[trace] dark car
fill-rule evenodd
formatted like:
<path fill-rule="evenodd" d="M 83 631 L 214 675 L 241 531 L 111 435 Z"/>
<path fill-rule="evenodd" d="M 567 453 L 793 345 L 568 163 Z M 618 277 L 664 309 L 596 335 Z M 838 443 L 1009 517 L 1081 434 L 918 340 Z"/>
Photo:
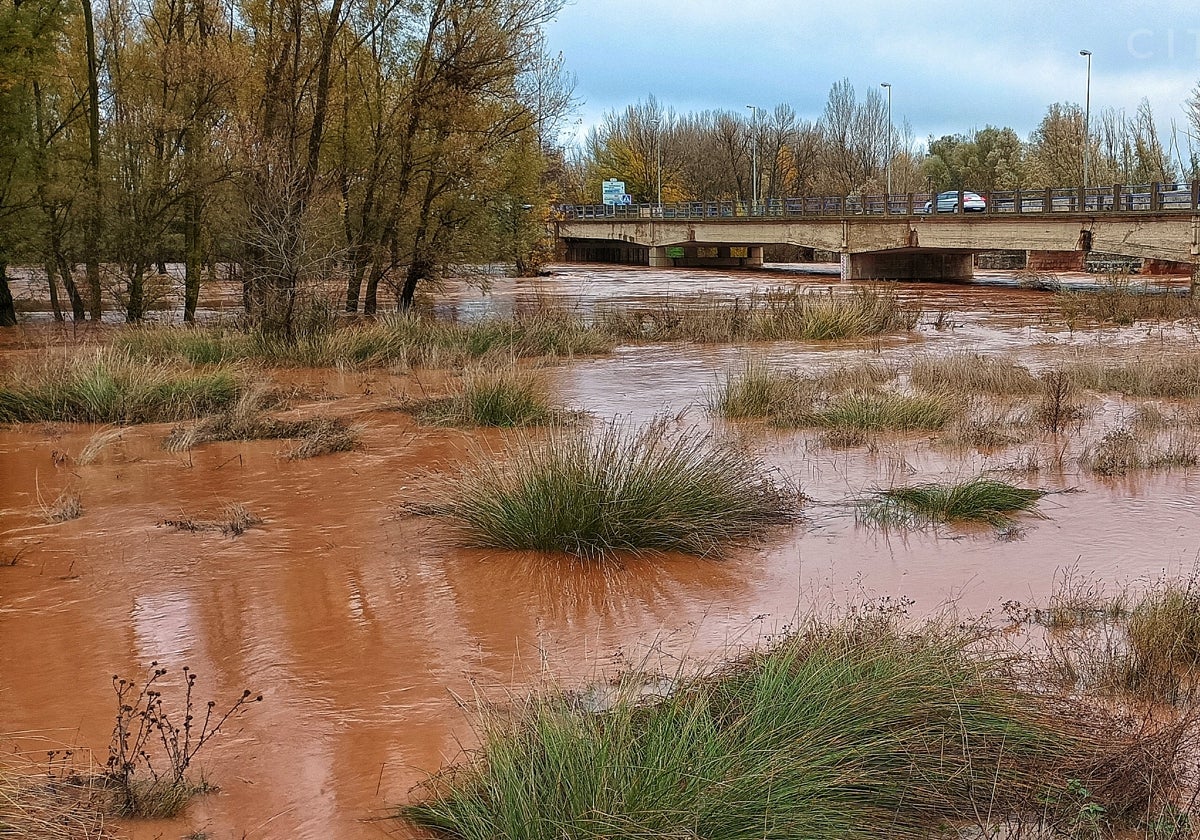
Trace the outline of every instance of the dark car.
<path fill-rule="evenodd" d="M 939 193 L 936 198 L 937 208 L 937 213 L 949 213 L 958 211 L 958 190 Z M 984 212 L 986 208 L 986 200 L 975 192 L 963 191 L 963 198 L 962 207 L 964 212 Z M 932 213 L 932 202 L 926 202 L 924 206 L 924 213 Z"/>

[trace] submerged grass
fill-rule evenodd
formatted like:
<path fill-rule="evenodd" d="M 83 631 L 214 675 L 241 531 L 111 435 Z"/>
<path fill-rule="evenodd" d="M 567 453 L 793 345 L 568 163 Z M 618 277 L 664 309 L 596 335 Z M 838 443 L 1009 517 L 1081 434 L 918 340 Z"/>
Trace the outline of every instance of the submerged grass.
<path fill-rule="evenodd" d="M 611 307 L 598 312 L 598 324 L 606 331 L 622 339 L 661 341 L 680 340 L 704 343 L 786 340 L 830 340 L 862 337 L 915 329 L 921 314 L 920 310 L 905 303 L 892 292 L 875 288 L 858 288 L 849 293 L 824 292 L 792 287 L 732 300 L 702 299 L 666 301 L 651 307 L 639 309 Z"/>
<path fill-rule="evenodd" d="M 1045 491 L 1022 488 L 1004 482 L 980 477 L 954 484 L 934 483 L 895 487 L 878 492 L 860 502 L 860 514 L 866 521 L 881 525 L 915 525 L 962 522 L 983 522 L 997 527 L 1009 524 L 1016 514 L 1035 511 L 1038 501 L 1045 495 Z"/>
<path fill-rule="evenodd" d="M 815 402 L 821 398 L 850 391 L 871 391 L 895 378 L 896 370 L 892 367 L 877 363 L 864 363 L 840 366 L 811 374 L 777 369 L 761 358 L 751 357 L 746 360 L 740 370 L 730 373 L 708 395 L 708 406 L 710 411 L 727 419 L 798 417 L 811 413 Z"/>
<path fill-rule="evenodd" d="M 1091 321 L 1121 325 L 1130 325 L 1138 321 L 1168 321 L 1200 318 L 1200 300 L 1181 290 L 1163 290 L 1147 289 L 1144 284 L 1135 284 L 1127 274 L 1115 273 L 1107 276 L 1098 290 L 1059 290 L 1053 298 L 1061 316 L 1069 325 L 1081 321 Z"/>
<path fill-rule="evenodd" d="M 555 431 L 543 440 L 523 439 L 510 457 L 502 460 L 480 452 L 458 480 L 452 498 L 441 509 L 458 521 L 472 543 L 484 546 L 566 552 L 587 558 L 599 558 L 616 551 L 679 551 L 710 556 L 726 543 L 758 537 L 767 526 L 792 520 L 796 514 L 798 493 L 778 483 L 757 457 L 694 432 L 670 433 L 662 421 L 640 429 L 615 424 L 589 431 Z"/>
<path fill-rule="evenodd" d="M 912 395 L 889 391 L 857 391 L 835 396 L 820 406 L 796 413 L 780 412 L 771 418 L 772 422 L 782 427 L 818 427 L 830 430 L 854 430 L 865 432 L 928 430 L 940 429 L 962 410 L 962 406 L 957 398 L 941 393 Z"/>
<path fill-rule="evenodd" d="M 291 420 L 272 417 L 266 410 L 272 395 L 259 389 L 248 392 L 226 411 L 206 418 L 190 426 L 181 426 L 174 428 L 163 442 L 164 448 L 175 451 L 190 449 L 201 444 L 215 441 L 287 439 L 301 442 L 286 455 L 291 459 L 302 459 L 328 453 L 353 450 L 359 445 L 360 429 L 338 418 L 318 417 Z"/>
<path fill-rule="evenodd" d="M 1173 353 L 1143 357 L 1131 361 L 1116 363 L 1093 360 L 1079 360 L 1064 366 L 1063 370 L 1076 386 L 1100 392 L 1114 392 L 1129 396 L 1160 398 L 1194 398 L 1200 396 L 1200 353 L 1192 352 Z"/>
<path fill-rule="evenodd" d="M 924 391 L 972 392 L 994 394 L 1025 394 L 1037 392 L 1039 386 L 1038 379 L 1026 368 L 1005 357 L 990 356 L 971 352 L 957 352 L 942 356 L 921 356 L 913 361 L 910 372 L 910 381 L 913 386 Z"/>
<path fill-rule="evenodd" d="M 1193 467 L 1200 464 L 1200 444 L 1193 435 L 1176 432 L 1168 436 L 1165 443 L 1140 435 L 1133 429 L 1122 427 L 1108 431 L 1095 445 L 1086 448 L 1079 458 L 1080 464 L 1095 474 L 1108 477 L 1122 476 L 1142 470 L 1160 470 Z"/>
<path fill-rule="evenodd" d="M 571 418 L 569 413 L 553 403 L 543 384 L 534 372 L 511 366 L 496 368 L 473 369 L 466 372 L 457 391 L 448 397 L 421 401 L 405 407 L 414 409 L 419 420 L 440 425 L 510 427 L 546 425 L 563 422 Z"/>
<path fill-rule="evenodd" d="M 569 695 L 538 696 L 508 716 L 485 718 L 482 748 L 464 764 L 429 780 L 424 801 L 399 809 L 402 817 L 456 839 L 712 837 L 724 840 L 913 840 L 956 835 L 954 825 L 974 825 L 983 837 L 1012 824 L 1038 827 L 1047 834 L 1070 833 L 1086 805 L 1115 827 L 1125 827 L 1170 802 L 1182 784 L 1176 744 L 1140 736 L 1100 709 L 1020 690 L 997 659 L 969 651 L 975 638 L 937 625 L 905 632 L 879 619 L 811 627 L 763 651 L 694 677 L 676 677 L 673 692 L 652 702 L 638 696 L 636 679 L 617 686 L 615 701 L 602 711 L 583 708 Z"/>
<path fill-rule="evenodd" d="M 240 375 L 232 368 L 177 369 L 119 350 L 105 349 L 69 355 L 54 354 L 17 368 L 0 387 L 0 422 L 29 422 L 48 421 L 114 423 L 122 424 L 184 420 L 221 410 L 234 402 L 243 390 Z"/>

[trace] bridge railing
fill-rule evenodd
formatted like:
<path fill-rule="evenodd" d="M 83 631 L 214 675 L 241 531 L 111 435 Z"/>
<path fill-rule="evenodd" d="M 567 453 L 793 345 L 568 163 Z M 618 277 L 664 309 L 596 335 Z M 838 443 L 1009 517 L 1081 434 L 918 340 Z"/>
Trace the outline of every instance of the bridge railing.
<path fill-rule="evenodd" d="M 858 194 L 846 196 L 803 196 L 764 199 L 756 202 L 730 200 L 618 205 L 561 205 L 556 208 L 559 218 L 587 220 L 682 219 L 738 220 L 822 216 L 907 216 L 946 213 L 947 201 L 937 202 L 937 194 L 927 192 L 896 194 Z M 1054 213 L 1161 212 L 1197 212 L 1200 208 L 1200 180 L 1187 183 L 1154 183 L 1150 184 L 1004 190 L 978 193 L 984 200 L 983 215 Z M 949 212 L 961 212 L 964 203 L 961 193 Z"/>

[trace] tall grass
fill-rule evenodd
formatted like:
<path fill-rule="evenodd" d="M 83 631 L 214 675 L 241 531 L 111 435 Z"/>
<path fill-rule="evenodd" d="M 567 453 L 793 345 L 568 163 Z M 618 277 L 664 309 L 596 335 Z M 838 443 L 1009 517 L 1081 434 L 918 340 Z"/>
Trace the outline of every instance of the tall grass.
<path fill-rule="evenodd" d="M 880 491 L 862 501 L 860 511 L 865 520 L 883 525 L 902 525 L 965 522 L 982 522 L 996 526 L 1006 525 L 1019 513 L 1034 511 L 1039 500 L 1045 495 L 1044 491 L 1022 488 L 992 479 L 975 478 L 964 482 L 949 484 L 934 483 L 895 487 Z"/>
<path fill-rule="evenodd" d="M 1032 393 L 1038 390 L 1038 380 L 1028 369 L 1007 358 L 984 355 L 972 352 L 956 352 L 943 356 L 920 356 L 913 361 L 910 372 L 910 381 L 914 387 L 927 391 L 972 392 L 995 394 L 1021 394 Z"/>
<path fill-rule="evenodd" d="M 760 358 L 752 357 L 746 360 L 740 370 L 730 373 L 708 395 L 708 410 L 727 419 L 769 418 L 795 418 L 811 414 L 816 400 L 849 391 L 870 391 L 896 377 L 895 368 L 875 363 L 845 365 L 813 373 L 803 373 L 776 369 Z"/>
<path fill-rule="evenodd" d="M 256 332 L 239 333 L 221 328 L 154 327 L 132 330 L 117 337 L 118 346 L 151 358 L 213 362 L 235 359 L 254 359 L 277 365 L 371 367 L 394 364 L 451 366 L 490 355 L 523 357 L 589 355 L 610 353 L 616 342 L 613 336 L 588 324 L 582 317 L 568 311 L 550 308 L 505 319 L 494 318 L 473 322 L 450 322 L 414 314 L 387 314 L 367 323 L 322 326 L 289 340 Z"/>
<path fill-rule="evenodd" d="M 1125 325 L 1129 325 L 1139 321 L 1167 321 L 1200 318 L 1200 302 L 1194 297 L 1176 290 L 1156 291 L 1133 283 L 1128 274 L 1109 274 L 1098 290 L 1060 290 L 1053 298 L 1061 316 L 1068 324 L 1083 320 Z"/>
<path fill-rule="evenodd" d="M 447 397 L 422 401 L 411 406 L 420 420 L 443 425 L 509 427 L 545 425 L 565 421 L 569 414 L 553 403 L 543 384 L 534 372 L 510 366 L 495 368 L 477 368 L 466 371 L 456 392 Z"/>
<path fill-rule="evenodd" d="M 713 299 L 669 300 L 642 309 L 608 308 L 598 312 L 598 323 L 610 333 L 627 340 L 682 340 L 703 343 L 786 340 L 826 340 L 854 338 L 915 329 L 921 311 L 904 303 L 894 293 L 874 288 L 858 288 L 849 293 L 821 292 L 794 287 L 779 289 L 730 301 Z"/>
<path fill-rule="evenodd" d="M 0 422 L 26 422 L 49 421 L 110 423 L 140 423 L 184 420 L 223 409 L 235 401 L 243 389 L 241 378 L 234 369 L 222 366 L 196 369 L 167 366 L 155 361 L 135 357 L 121 350 L 106 349 L 69 355 L 55 354 L 17 368 L 0 387 Z"/>
<path fill-rule="evenodd" d="M 1131 734 L 1103 710 L 1020 691 L 993 659 L 968 653 L 972 639 L 937 626 L 904 633 L 881 619 L 811 629 L 714 671 L 677 679 L 673 693 L 652 703 L 638 698 L 634 679 L 619 686 L 616 701 L 603 712 L 589 711 L 563 695 L 537 696 L 509 717 L 485 718 L 483 747 L 465 763 L 429 781 L 426 800 L 400 809 L 402 817 L 451 837 L 469 839 L 712 837 L 724 840 L 925 840 L 967 823 L 987 837 L 1004 824 L 1038 826 L 1047 833 L 1068 830 L 1087 806 L 1120 828 L 1166 804 L 1181 785 L 1183 770 L 1173 746 Z"/>
<path fill-rule="evenodd" d="M 771 418 L 776 425 L 787 427 L 818 427 L 830 430 L 856 430 L 864 432 L 927 430 L 940 429 L 962 410 L 961 404 L 954 398 L 942 393 L 912 395 L 889 391 L 863 391 L 836 395 L 820 406 L 796 413 L 780 412 Z"/>
<path fill-rule="evenodd" d="M 1200 352 L 1172 352 L 1168 354 L 1142 357 L 1132 361 L 1116 363 L 1090 359 L 1076 361 L 1064 366 L 1063 370 L 1077 386 L 1095 391 L 1120 393 L 1128 396 L 1170 398 L 1194 398 L 1200 396 Z"/>
<path fill-rule="evenodd" d="M 661 422 L 640 429 L 614 424 L 587 431 L 553 432 L 543 440 L 523 439 L 507 460 L 480 453 L 460 477 L 444 511 L 456 519 L 472 542 L 484 546 L 566 552 L 596 559 L 615 551 L 681 551 L 701 555 L 712 555 L 727 543 L 757 537 L 768 525 L 790 521 L 796 512 L 797 492 L 778 483 L 758 459 L 735 447 L 723 445 L 694 432 L 670 433 Z"/>
<path fill-rule="evenodd" d="M 1097 475 L 1112 477 L 1143 470 L 1160 470 L 1193 467 L 1200 464 L 1200 445 L 1195 436 L 1176 432 L 1167 437 L 1165 443 L 1143 437 L 1130 428 L 1121 427 L 1109 431 L 1095 444 L 1086 448 L 1079 458 L 1081 465 Z"/>

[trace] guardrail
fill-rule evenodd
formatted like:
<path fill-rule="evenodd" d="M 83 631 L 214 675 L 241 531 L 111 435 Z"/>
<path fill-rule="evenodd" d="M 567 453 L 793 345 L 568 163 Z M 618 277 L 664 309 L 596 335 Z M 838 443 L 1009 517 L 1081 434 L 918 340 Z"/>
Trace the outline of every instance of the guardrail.
<path fill-rule="evenodd" d="M 919 193 L 817 197 L 800 197 L 765 199 L 756 203 L 741 201 L 693 201 L 664 204 L 650 203 L 623 205 L 559 205 L 556 210 L 560 219 L 712 219 L 743 220 L 819 216 L 900 216 L 933 215 L 935 202 L 939 205 L 936 213 L 963 212 L 965 191 L 959 191 L 952 205 L 945 198 L 939 203 L 934 193 Z M 1064 212 L 1089 213 L 1127 212 L 1196 212 L 1200 207 L 1200 180 L 1185 184 L 1169 183 L 1013 190 L 978 193 L 984 200 L 984 208 L 976 210 L 966 206 L 966 213 L 980 216 Z"/>

